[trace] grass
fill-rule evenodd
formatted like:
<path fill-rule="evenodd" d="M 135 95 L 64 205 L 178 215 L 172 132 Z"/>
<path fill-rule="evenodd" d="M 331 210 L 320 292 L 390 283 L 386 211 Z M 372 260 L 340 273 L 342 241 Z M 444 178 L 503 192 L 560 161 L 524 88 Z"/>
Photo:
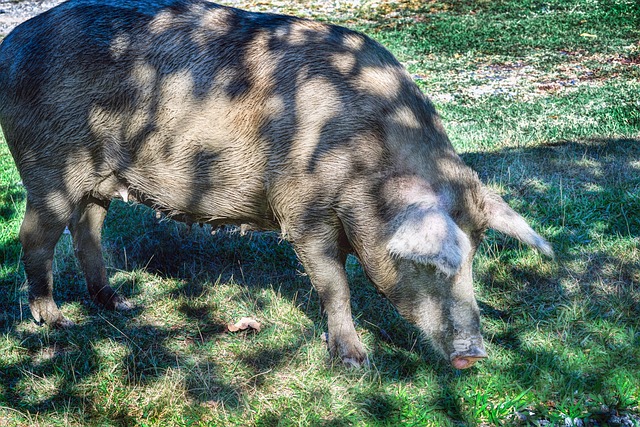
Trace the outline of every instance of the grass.
<path fill-rule="evenodd" d="M 357 329 L 371 354 L 372 368 L 355 372 L 330 364 L 321 336 L 327 327 L 317 297 L 289 245 L 273 233 L 242 235 L 230 231 L 211 236 L 207 228 L 188 230 L 184 225 L 156 218 L 147 208 L 115 202 L 107 218 L 103 243 L 112 285 L 137 305 L 131 313 L 119 314 L 102 310 L 89 303 L 67 234 L 60 239 L 55 260 L 56 301 L 77 326 L 64 332 L 35 325 L 28 312 L 17 234 L 26 198 L 5 143 L 0 146 L 0 425 L 194 426 L 201 425 L 283 426 L 398 425 L 430 426 L 507 425 L 619 426 L 640 424 L 640 92 L 639 4 L 630 0 L 529 1 L 521 0 L 446 2 L 409 0 L 394 2 L 303 2 L 261 2 L 244 5 L 257 9 L 272 9 L 337 22 L 362 30 L 391 48 L 437 105 L 452 140 L 466 162 L 553 243 L 558 259 L 552 263 L 508 238 L 490 233 L 475 262 L 476 289 L 490 358 L 469 371 L 457 372 L 446 365 L 369 285 L 355 258 L 348 261 Z M 260 333 L 224 334 L 225 325 L 245 316 L 256 317 L 264 326 Z"/>

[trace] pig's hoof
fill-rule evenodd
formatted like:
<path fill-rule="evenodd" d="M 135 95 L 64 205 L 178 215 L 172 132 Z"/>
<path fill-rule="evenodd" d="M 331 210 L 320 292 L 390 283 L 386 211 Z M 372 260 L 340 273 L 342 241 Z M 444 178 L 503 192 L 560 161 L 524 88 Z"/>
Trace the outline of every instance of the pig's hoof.
<path fill-rule="evenodd" d="M 357 337 L 353 338 L 339 338 L 333 339 L 329 336 L 327 340 L 327 335 L 323 333 L 323 341 L 327 341 L 330 354 L 334 357 L 338 356 L 342 362 L 343 365 L 349 368 L 354 368 L 358 369 L 362 367 L 368 367 L 369 365 L 367 354 L 363 346 Z"/>
<path fill-rule="evenodd" d="M 49 298 L 33 299 L 29 303 L 31 312 L 35 320 L 39 324 L 46 324 L 52 327 L 61 329 L 68 328 L 74 325 L 74 322 L 64 317 L 53 300 Z"/>
<path fill-rule="evenodd" d="M 75 326 L 74 322 L 64 317 L 53 325 L 55 328 L 62 329 L 66 329 Z"/>
<path fill-rule="evenodd" d="M 118 296 L 115 302 L 114 303 L 113 310 L 120 311 L 128 311 L 134 308 L 134 304 L 130 302 L 124 298 Z"/>
<path fill-rule="evenodd" d="M 133 304 L 128 301 L 124 298 L 114 292 L 113 292 L 110 297 L 102 299 L 103 298 L 97 298 L 97 301 L 103 305 L 106 309 L 117 311 L 127 311 L 133 309 Z"/>
<path fill-rule="evenodd" d="M 370 366 L 368 357 L 367 357 L 365 353 L 363 360 L 361 357 L 356 358 L 348 357 L 342 357 L 342 362 L 345 367 L 352 369 L 358 369 L 363 368 L 361 367 L 367 368 Z"/>
<path fill-rule="evenodd" d="M 357 339 L 354 341 L 349 343 L 349 345 L 344 345 L 340 346 L 340 356 L 343 364 L 349 368 L 356 368 L 369 367 L 369 360 L 366 352 L 361 342 Z"/>

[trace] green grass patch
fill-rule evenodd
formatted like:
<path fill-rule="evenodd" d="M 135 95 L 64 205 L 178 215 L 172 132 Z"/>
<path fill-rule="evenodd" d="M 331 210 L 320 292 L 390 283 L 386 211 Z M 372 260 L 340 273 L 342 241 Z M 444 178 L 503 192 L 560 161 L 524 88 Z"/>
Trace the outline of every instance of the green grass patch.
<path fill-rule="evenodd" d="M 453 371 L 369 284 L 355 257 L 347 260 L 356 326 L 371 355 L 372 368 L 353 372 L 331 363 L 321 336 L 327 327 L 316 295 L 289 245 L 273 233 L 251 233 L 244 237 L 229 229 L 212 236 L 208 227 L 195 229 L 161 218 L 144 207 L 114 201 L 106 221 L 103 244 L 111 284 L 137 306 L 129 313 L 112 313 L 90 303 L 68 234 L 60 238 L 55 257 L 55 299 L 77 326 L 63 331 L 35 325 L 28 310 L 17 235 L 26 197 L 5 143 L 0 141 L 0 414 L 0 426 L 76 426 L 290 426 L 461 426 L 518 425 L 607 426 L 640 425 L 640 85 L 638 3 L 624 0 L 527 1 L 521 0 L 447 2 L 403 0 L 395 2 L 261 2 L 245 6 L 315 17 L 361 29 L 391 48 L 438 107 L 452 140 L 466 162 L 552 242 L 558 258 L 553 262 L 501 235 L 489 233 L 475 261 L 476 290 L 490 359 L 465 372 Z M 245 316 L 256 317 L 264 326 L 260 333 L 226 334 L 225 325 Z"/>
<path fill-rule="evenodd" d="M 637 43 L 640 32 L 638 21 L 640 6 L 633 0 L 590 1 L 586 0 L 554 1 L 512 1 L 424 2 L 410 1 L 382 2 L 382 6 L 367 12 L 367 28 L 391 46 L 402 45 L 401 50 L 410 52 L 413 58 L 431 53 L 450 54 L 470 52 L 476 55 L 494 54 L 521 57 L 533 54 L 540 50 L 603 52 L 615 52 Z"/>

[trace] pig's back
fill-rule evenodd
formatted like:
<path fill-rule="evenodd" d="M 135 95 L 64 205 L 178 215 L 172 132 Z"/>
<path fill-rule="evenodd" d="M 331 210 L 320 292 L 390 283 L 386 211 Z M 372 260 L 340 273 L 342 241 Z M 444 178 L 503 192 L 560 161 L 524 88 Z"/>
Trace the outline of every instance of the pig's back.
<path fill-rule="evenodd" d="M 84 175 L 76 177 L 90 187 L 92 177 L 116 176 L 152 203 L 175 213 L 189 212 L 200 218 L 267 221 L 273 216 L 269 209 L 294 212 L 304 198 L 327 206 L 336 196 L 332 191 L 355 174 L 383 168 L 385 124 L 379 118 L 405 108 L 401 104 L 420 98 L 400 64 L 383 48 L 365 36 L 343 28 L 285 16 L 253 13 L 197 1 L 133 2 L 69 1 L 19 26 L 0 47 L 0 83 L 4 106 L 0 108 L 0 118 L 20 169 L 59 161 L 45 156 L 52 151 L 71 155 L 75 162 L 89 165 Z M 36 147 L 25 148 L 26 141 L 38 140 Z M 38 162 L 20 161 L 29 156 Z M 292 193 L 303 185 L 305 192 Z"/>

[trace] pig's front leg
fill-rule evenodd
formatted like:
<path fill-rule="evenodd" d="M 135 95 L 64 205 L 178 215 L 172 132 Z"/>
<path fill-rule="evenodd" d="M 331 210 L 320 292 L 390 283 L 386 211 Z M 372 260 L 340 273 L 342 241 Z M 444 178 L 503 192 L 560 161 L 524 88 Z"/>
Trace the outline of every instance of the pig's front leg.
<path fill-rule="evenodd" d="M 339 356 L 344 364 L 351 367 L 357 367 L 368 364 L 367 354 L 356 332 L 351 313 L 350 294 L 345 267 L 346 253 L 340 250 L 338 234 L 335 230 L 324 230 L 324 233 L 313 234 L 316 236 L 307 236 L 295 244 L 296 250 L 314 287 L 318 292 L 325 312 L 328 318 L 328 348 L 333 357 Z"/>

